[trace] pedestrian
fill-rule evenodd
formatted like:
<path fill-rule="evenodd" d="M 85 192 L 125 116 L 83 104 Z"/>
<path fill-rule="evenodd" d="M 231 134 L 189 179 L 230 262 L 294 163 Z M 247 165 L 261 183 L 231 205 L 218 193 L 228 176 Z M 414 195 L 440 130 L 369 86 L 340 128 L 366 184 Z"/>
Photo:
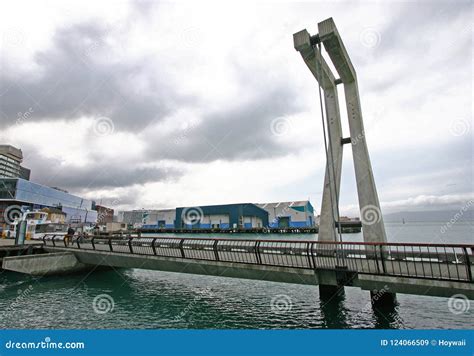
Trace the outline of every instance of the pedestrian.
<path fill-rule="evenodd" d="M 75 233 L 75 230 L 70 226 L 67 231 L 67 233 L 65 237 L 66 245 L 69 246 L 71 240 Z"/>

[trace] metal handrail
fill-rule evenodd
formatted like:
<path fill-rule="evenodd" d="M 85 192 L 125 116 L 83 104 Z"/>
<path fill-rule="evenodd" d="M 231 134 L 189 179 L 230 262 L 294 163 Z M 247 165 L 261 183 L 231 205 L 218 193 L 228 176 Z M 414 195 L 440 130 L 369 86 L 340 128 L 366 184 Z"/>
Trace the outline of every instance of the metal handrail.
<path fill-rule="evenodd" d="M 389 243 L 381 242 L 350 242 L 328 241 L 300 240 L 295 240 L 293 241 L 289 240 L 253 239 L 213 238 L 203 238 L 199 237 L 195 238 L 166 237 L 165 237 L 158 237 L 161 239 L 185 240 L 198 241 L 221 241 L 244 242 L 252 242 L 256 241 L 265 242 L 296 243 L 314 243 L 318 244 L 347 245 L 381 246 L 411 246 L 416 247 L 420 246 L 441 247 L 445 247 L 474 248 L 474 244 L 443 244 L 421 243 L 403 243 L 387 242 Z M 94 236 L 100 238 L 106 239 L 109 237 L 98 236 Z M 142 235 L 141 239 L 148 238 L 154 238 L 152 237 L 143 237 Z M 134 239 L 140 238 L 138 237 L 128 237 Z"/>
<path fill-rule="evenodd" d="M 259 241 L 264 242 L 298 243 L 314 243 L 318 244 L 347 245 L 382 246 L 410 246 L 416 247 L 420 246 L 441 247 L 445 247 L 474 248 L 474 244 L 451 244 L 415 243 L 393 242 L 355 242 L 325 241 L 303 240 L 296 240 L 250 239 L 219 238 L 203 238 L 199 237 L 193 238 L 171 237 L 169 236 L 151 237 L 143 236 L 139 237 L 123 235 L 112 236 L 94 235 L 90 235 L 88 236 L 83 236 L 85 238 L 102 239 L 106 240 L 110 239 L 114 240 L 134 239 L 151 239 L 155 238 L 160 239 L 181 240 L 192 241 L 214 241 L 251 242 Z M 80 238 L 81 236 L 75 236 L 72 238 Z M 57 235 L 61 237 L 65 235 Z M 52 234 L 44 234 L 47 235 L 54 235 Z"/>
<path fill-rule="evenodd" d="M 154 237 L 127 237 L 119 239 L 93 236 L 90 240 L 79 237 L 72 238 L 72 244 L 68 246 L 83 250 L 93 250 L 100 251 L 190 259 L 256 264 L 307 269 L 337 269 L 342 267 L 360 274 L 372 274 L 442 280 L 452 280 L 473 283 L 471 267 L 474 260 L 474 245 L 464 244 L 380 243 L 348 242 L 331 242 L 300 240 L 295 241 L 281 240 L 261 240 Z M 53 247 L 58 247 L 57 241 L 65 236 L 53 235 L 49 241 L 45 235 L 42 242 L 46 245 L 51 241 Z M 344 265 L 340 265 L 340 257 L 344 258 Z"/>

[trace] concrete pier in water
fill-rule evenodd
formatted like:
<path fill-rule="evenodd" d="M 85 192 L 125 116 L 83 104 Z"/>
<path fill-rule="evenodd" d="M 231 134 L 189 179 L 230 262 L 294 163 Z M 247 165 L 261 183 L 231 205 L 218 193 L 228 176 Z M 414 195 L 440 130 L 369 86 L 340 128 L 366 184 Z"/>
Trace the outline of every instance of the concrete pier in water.
<path fill-rule="evenodd" d="M 34 255 L 15 256 L 3 258 L 2 267 L 5 270 L 37 276 L 51 275 L 68 274 L 86 270 L 91 267 L 80 262 L 77 258 L 74 253 L 68 252 L 52 252 L 44 254 Z"/>

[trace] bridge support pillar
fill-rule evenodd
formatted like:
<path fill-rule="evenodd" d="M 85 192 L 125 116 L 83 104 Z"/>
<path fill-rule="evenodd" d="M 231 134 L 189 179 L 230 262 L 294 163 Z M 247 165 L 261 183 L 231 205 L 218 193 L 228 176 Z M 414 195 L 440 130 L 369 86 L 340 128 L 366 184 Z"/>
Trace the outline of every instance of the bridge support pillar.
<path fill-rule="evenodd" d="M 396 294 L 397 293 L 391 293 L 386 291 L 382 289 L 383 290 L 374 290 L 370 292 L 371 300 L 372 307 L 376 309 L 381 309 L 392 308 L 396 306 L 397 305 Z"/>
<path fill-rule="evenodd" d="M 326 302 L 331 301 L 329 300 L 340 298 L 345 296 L 344 286 L 326 285 L 319 285 L 319 292 L 321 301 Z"/>

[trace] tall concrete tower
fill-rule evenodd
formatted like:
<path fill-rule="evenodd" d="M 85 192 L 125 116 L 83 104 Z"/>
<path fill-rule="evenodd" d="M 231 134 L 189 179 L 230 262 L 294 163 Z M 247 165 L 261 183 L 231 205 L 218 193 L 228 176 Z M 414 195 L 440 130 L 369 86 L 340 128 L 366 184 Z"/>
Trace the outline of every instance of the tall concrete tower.
<path fill-rule="evenodd" d="M 361 219 L 363 227 L 364 242 L 386 242 L 386 234 L 368 151 L 362 116 L 356 73 L 332 17 L 318 24 L 318 35 L 311 36 L 306 29 L 294 34 L 294 47 L 301 55 L 306 64 L 324 92 L 324 97 L 327 132 L 327 160 L 320 219 L 319 241 L 333 241 L 337 240 L 336 227 L 340 217 L 338 209 L 342 162 L 343 144 L 351 144 L 352 150 Z M 342 137 L 342 133 L 338 99 L 336 85 L 343 84 L 350 131 L 350 137 L 346 138 Z M 335 78 L 322 55 L 322 43 L 339 76 L 339 80 Z"/>

